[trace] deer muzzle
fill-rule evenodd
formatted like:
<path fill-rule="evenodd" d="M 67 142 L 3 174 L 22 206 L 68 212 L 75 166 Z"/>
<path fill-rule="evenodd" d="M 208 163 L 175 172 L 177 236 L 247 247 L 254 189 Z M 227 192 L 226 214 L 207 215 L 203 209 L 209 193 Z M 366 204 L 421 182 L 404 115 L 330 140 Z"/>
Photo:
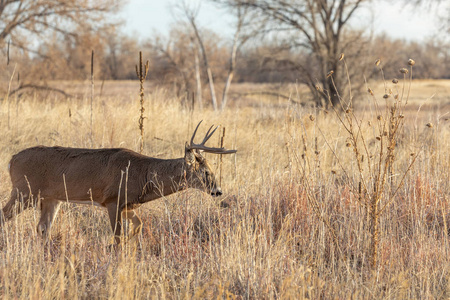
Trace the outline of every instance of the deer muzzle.
<path fill-rule="evenodd" d="M 222 191 L 220 187 L 216 188 L 212 190 L 211 191 L 211 195 L 215 197 L 220 196 L 222 195 Z"/>

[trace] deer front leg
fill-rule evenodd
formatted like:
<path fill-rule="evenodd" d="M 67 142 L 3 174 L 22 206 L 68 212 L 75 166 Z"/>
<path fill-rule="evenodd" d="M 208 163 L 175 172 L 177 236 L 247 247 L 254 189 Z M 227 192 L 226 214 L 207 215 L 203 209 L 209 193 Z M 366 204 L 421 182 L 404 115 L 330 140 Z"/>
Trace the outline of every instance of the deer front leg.
<path fill-rule="evenodd" d="M 122 214 L 117 204 L 118 203 L 110 203 L 105 207 L 107 207 L 108 213 L 110 220 L 111 227 L 114 234 L 115 242 L 118 246 L 120 244 L 120 240 L 122 221 Z"/>
<path fill-rule="evenodd" d="M 142 229 L 142 221 L 138 215 L 137 214 L 135 210 L 124 210 L 122 213 L 122 217 L 127 219 L 131 221 L 132 225 L 131 234 L 129 238 L 130 239 L 134 237 L 136 235 L 140 234 L 140 233 Z"/>
<path fill-rule="evenodd" d="M 59 209 L 60 201 L 52 199 L 41 199 L 41 215 L 40 220 L 37 226 L 37 233 L 43 238 L 46 243 L 50 235 L 50 230 L 53 222 Z"/>

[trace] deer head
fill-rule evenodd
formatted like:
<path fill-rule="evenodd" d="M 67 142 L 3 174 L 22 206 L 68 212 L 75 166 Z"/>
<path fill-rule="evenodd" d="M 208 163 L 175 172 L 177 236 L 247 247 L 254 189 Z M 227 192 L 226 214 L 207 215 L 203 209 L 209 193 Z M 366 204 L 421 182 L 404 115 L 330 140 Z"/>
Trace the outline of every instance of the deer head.
<path fill-rule="evenodd" d="M 213 126 L 210 127 L 203 140 L 200 144 L 195 144 L 194 139 L 197 131 L 202 121 L 200 121 L 195 130 L 192 136 L 190 143 L 185 145 L 186 176 L 188 187 L 195 188 L 209 193 L 213 196 L 218 196 L 222 195 L 222 190 L 215 178 L 215 176 L 211 168 L 206 160 L 201 153 L 204 152 L 219 154 L 229 154 L 236 153 L 238 150 L 227 150 L 223 148 L 214 148 L 205 146 L 205 144 L 216 131 L 218 127 L 211 131 Z"/>

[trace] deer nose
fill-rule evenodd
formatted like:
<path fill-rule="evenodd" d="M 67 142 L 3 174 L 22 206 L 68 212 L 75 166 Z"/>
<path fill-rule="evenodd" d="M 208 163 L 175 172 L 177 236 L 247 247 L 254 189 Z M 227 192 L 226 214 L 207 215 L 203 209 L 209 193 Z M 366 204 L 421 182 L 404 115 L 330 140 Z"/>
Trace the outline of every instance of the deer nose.
<path fill-rule="evenodd" d="M 219 188 L 217 188 L 217 189 L 211 192 L 211 195 L 215 197 L 223 195 L 222 194 L 222 190 Z"/>

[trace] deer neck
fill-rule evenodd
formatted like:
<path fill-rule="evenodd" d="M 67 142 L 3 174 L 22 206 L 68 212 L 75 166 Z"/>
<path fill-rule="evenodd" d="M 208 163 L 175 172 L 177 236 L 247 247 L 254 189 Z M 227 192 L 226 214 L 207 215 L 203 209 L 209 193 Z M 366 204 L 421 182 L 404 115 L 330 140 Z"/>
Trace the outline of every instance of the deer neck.
<path fill-rule="evenodd" d="M 178 191 L 186 189 L 185 176 L 186 164 L 184 158 L 177 159 L 172 159 L 162 160 L 148 168 L 145 184 L 143 188 L 143 193 L 141 202 L 145 202 L 149 201 L 178 192 Z"/>

